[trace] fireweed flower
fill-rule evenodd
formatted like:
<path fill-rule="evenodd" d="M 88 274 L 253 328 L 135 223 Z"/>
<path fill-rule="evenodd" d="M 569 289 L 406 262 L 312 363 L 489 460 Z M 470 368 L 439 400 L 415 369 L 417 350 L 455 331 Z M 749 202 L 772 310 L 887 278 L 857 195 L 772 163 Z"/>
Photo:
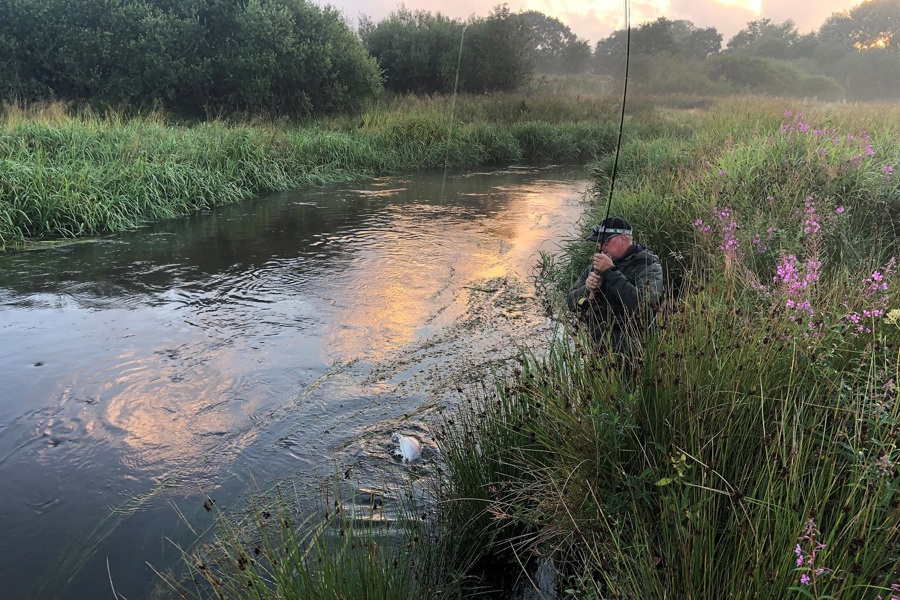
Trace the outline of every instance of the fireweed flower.
<path fill-rule="evenodd" d="M 890 589 L 892 593 L 889 600 L 900 600 L 900 583 L 895 583 L 891 585 Z M 877 600 L 883 600 L 881 595 L 877 596 Z"/>
<path fill-rule="evenodd" d="M 836 208 L 835 213 L 838 215 L 840 215 L 844 213 L 845 212 L 845 208 L 842 206 L 840 206 Z"/>
<path fill-rule="evenodd" d="M 799 580 L 800 584 L 804 586 L 813 585 L 825 574 L 831 573 L 831 569 L 816 563 L 821 558 L 820 553 L 827 547 L 816 539 L 820 534 L 813 519 L 809 519 L 805 524 L 803 532 L 799 537 L 793 553 L 797 556 L 796 565 L 798 570 L 802 571 Z"/>
<path fill-rule="evenodd" d="M 883 173 L 888 176 L 892 176 L 893 174 L 893 167 L 890 165 L 886 166 L 882 169 Z"/>
<path fill-rule="evenodd" d="M 740 251 L 740 244 L 736 233 L 738 225 L 732 214 L 731 209 L 714 207 L 714 214 L 718 220 L 720 225 L 721 243 L 719 247 L 729 258 L 743 255 Z"/>

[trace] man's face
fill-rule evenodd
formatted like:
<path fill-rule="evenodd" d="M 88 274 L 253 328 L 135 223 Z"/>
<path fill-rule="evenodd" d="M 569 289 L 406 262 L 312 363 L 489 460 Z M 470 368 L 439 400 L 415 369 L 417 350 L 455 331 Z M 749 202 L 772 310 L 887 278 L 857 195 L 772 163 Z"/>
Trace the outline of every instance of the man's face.
<path fill-rule="evenodd" d="M 611 258 L 614 262 L 623 257 L 630 247 L 631 245 L 630 239 L 626 235 L 618 234 L 606 239 L 603 243 L 598 243 L 598 249 Z"/>

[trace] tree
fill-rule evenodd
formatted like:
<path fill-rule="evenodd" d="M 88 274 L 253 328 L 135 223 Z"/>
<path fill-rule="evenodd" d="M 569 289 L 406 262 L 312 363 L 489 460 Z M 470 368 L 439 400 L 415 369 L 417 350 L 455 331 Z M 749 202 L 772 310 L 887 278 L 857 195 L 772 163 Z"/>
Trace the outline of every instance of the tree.
<path fill-rule="evenodd" d="M 848 49 L 863 51 L 885 51 L 895 54 L 900 54 L 900 2 L 896 0 L 868 0 L 846 12 L 833 14 L 820 28 L 818 36 L 822 42 L 833 43 Z"/>
<path fill-rule="evenodd" d="M 463 37 L 464 24 L 439 13 L 435 14 L 421 10 L 412 11 L 402 6 L 372 28 L 368 24 L 363 35 L 368 50 L 384 71 L 386 88 L 401 93 L 431 93 L 451 91 L 454 81 L 460 44 Z"/>
<path fill-rule="evenodd" d="M 661 17 L 654 21 L 642 24 L 631 33 L 631 41 L 630 52 L 632 56 L 658 56 L 664 54 L 685 61 L 700 61 L 721 50 L 722 36 L 714 27 L 698 28 L 690 20 L 678 20 L 674 21 Z M 607 38 L 598 42 L 594 53 L 598 72 L 609 73 L 618 72 L 623 67 L 628 36 L 626 30 L 617 30 Z"/>
<path fill-rule="evenodd" d="M 573 33 L 570 28 L 559 20 L 536 11 L 527 11 L 519 14 L 529 29 L 529 39 L 530 59 L 535 70 L 541 72 L 554 72 L 577 73 L 585 71 L 589 65 L 592 54 L 590 43 Z"/>
<path fill-rule="evenodd" d="M 354 110 L 380 92 L 380 73 L 376 64 L 336 10 L 319 8 L 306 0 L 3 0 L 0 24 L 0 90 L 6 98 L 44 99 L 55 98 L 105 105 L 139 105 L 162 103 L 165 107 L 192 114 L 202 114 L 203 110 L 267 112 L 299 116 Z"/>
<path fill-rule="evenodd" d="M 521 15 L 512 13 L 506 3 L 495 7 L 486 18 L 474 18 L 469 21 L 462 56 L 462 66 L 460 76 L 460 89 L 470 92 L 512 91 L 525 83 L 533 71 L 530 49 L 531 40 L 530 29 Z"/>
<path fill-rule="evenodd" d="M 727 44 L 727 49 L 733 51 L 756 56 L 761 56 L 786 60 L 794 58 L 793 46 L 800 42 L 801 37 L 794 22 L 789 19 L 780 24 L 774 23 L 771 19 L 766 18 L 748 22 L 747 26 L 732 37 Z"/>
<path fill-rule="evenodd" d="M 529 49 L 530 37 L 528 28 L 522 16 L 512 14 L 506 5 L 499 5 L 485 18 L 473 18 L 467 23 L 421 10 L 411 11 L 402 7 L 372 28 L 368 27 L 364 31 L 366 46 L 384 71 L 386 88 L 396 92 L 431 93 L 449 92 L 453 90 L 459 71 L 459 90 L 471 92 L 487 92 L 514 89 L 523 83 L 532 71 Z"/>
<path fill-rule="evenodd" d="M 588 68 L 593 56 L 589 42 L 585 40 L 577 37 L 564 47 L 559 58 L 559 62 L 560 70 L 565 73 L 575 74 L 585 72 Z"/>
<path fill-rule="evenodd" d="M 847 91 L 848 96 L 855 99 L 886 99 L 900 97 L 900 2 L 896 0 L 868 0 L 846 12 L 834 14 L 823 23 L 816 35 L 819 45 L 816 52 L 816 57 L 825 72 L 840 81 Z"/>

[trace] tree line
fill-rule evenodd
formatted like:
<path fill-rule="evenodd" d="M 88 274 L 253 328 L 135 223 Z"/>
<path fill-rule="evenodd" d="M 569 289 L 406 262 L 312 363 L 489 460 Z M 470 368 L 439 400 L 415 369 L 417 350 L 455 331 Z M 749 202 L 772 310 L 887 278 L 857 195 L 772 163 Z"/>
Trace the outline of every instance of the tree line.
<path fill-rule="evenodd" d="M 159 105 L 183 113 L 194 114 L 242 111 L 303 115 L 354 110 L 381 90 L 381 76 L 375 59 L 368 53 L 338 11 L 329 7 L 321 8 L 301 0 L 0 0 L 0 96 L 5 99 L 27 101 L 54 99 L 119 106 Z"/>
<path fill-rule="evenodd" d="M 378 23 L 363 17 L 356 32 L 336 9 L 302 0 L 0 0 L 0 100 L 24 102 L 53 99 L 117 107 L 159 106 L 185 115 L 260 113 L 300 117 L 357 111 L 386 90 L 399 93 L 495 92 L 515 90 L 540 72 L 623 74 L 627 32 L 620 29 L 592 46 L 559 20 L 536 11 L 514 13 L 505 5 L 498 5 L 485 17 L 472 17 L 465 21 L 426 11 L 400 8 Z M 900 0 L 868 0 L 847 12 L 833 15 L 816 31 L 801 35 L 792 21 L 776 23 L 766 18 L 751 22 L 723 46 L 723 36 L 714 27 L 700 28 L 689 21 L 660 18 L 632 29 L 629 49 L 635 85 L 647 92 L 689 92 L 728 93 L 743 91 L 839 98 L 894 98 L 900 96 L 900 8 Z"/>
<path fill-rule="evenodd" d="M 723 37 L 715 28 L 699 28 L 689 21 L 660 18 L 641 25 L 631 32 L 630 56 L 637 84 L 646 90 L 708 92 L 748 91 L 762 93 L 856 99 L 890 99 L 900 97 L 900 0 L 868 0 L 847 11 L 833 14 L 815 31 L 801 35 L 792 19 L 779 23 L 764 18 L 750 22 L 722 47 Z M 616 76 L 622 71 L 626 52 L 626 31 L 620 30 L 597 43 L 594 52 L 594 71 Z"/>

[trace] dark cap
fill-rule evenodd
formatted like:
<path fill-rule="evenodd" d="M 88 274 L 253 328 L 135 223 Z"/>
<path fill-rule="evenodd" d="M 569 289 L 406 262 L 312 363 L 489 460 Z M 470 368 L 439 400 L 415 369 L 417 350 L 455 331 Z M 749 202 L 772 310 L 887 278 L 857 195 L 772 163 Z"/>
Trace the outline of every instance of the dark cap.
<path fill-rule="evenodd" d="M 620 217 L 609 217 L 600 224 L 592 227 L 592 234 L 585 239 L 595 242 L 603 241 L 616 235 L 623 234 L 632 235 L 632 227 L 626 220 Z"/>

